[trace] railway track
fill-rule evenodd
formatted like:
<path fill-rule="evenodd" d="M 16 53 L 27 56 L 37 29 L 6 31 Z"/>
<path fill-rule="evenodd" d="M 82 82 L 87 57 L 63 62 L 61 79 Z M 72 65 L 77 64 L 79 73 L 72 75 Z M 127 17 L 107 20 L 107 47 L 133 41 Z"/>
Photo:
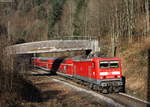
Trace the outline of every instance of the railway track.
<path fill-rule="evenodd" d="M 50 79 L 54 81 L 59 82 L 63 84 L 73 88 L 74 89 L 78 91 L 83 91 L 103 100 L 107 103 L 111 104 L 112 106 L 119 107 L 150 107 L 150 103 L 139 99 L 131 96 L 124 93 L 119 93 L 107 94 L 103 94 L 99 92 L 95 91 L 94 91 L 90 89 L 86 86 L 85 85 L 77 84 L 76 82 L 72 81 L 69 79 L 63 77 L 59 75 L 57 76 L 50 76 L 46 75 L 49 73 L 43 70 L 36 70 L 36 72 L 33 72 L 36 74 L 43 75 L 48 79 Z"/>

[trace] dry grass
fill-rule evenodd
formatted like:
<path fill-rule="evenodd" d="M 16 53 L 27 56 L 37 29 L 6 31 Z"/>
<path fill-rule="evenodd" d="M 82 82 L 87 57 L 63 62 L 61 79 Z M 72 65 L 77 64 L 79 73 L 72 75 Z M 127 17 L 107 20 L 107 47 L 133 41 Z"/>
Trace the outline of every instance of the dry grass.
<path fill-rule="evenodd" d="M 13 44 L 13 42 L 9 40 L 7 36 L 4 35 L 0 36 L 0 101 L 0 107 L 15 106 L 19 106 L 21 102 L 21 97 L 24 97 L 23 94 L 19 94 L 23 92 L 22 87 L 27 88 L 28 88 L 26 84 L 24 87 L 24 83 L 27 82 L 24 80 L 24 76 L 25 78 L 27 77 L 25 71 L 27 71 L 26 66 L 27 65 L 25 60 L 20 58 L 16 55 L 10 55 L 8 52 L 10 51 L 5 51 L 6 47 L 12 44 Z"/>
<path fill-rule="evenodd" d="M 83 92 L 79 92 L 74 90 L 74 89 L 64 85 L 60 83 L 55 82 L 51 80 L 44 76 L 32 76 L 30 79 L 35 85 L 40 91 L 41 89 L 42 100 L 43 98 L 42 102 L 37 103 L 39 104 L 32 102 L 25 102 L 24 101 L 23 106 L 32 106 L 30 105 L 37 107 L 43 106 L 46 107 L 71 107 L 69 106 L 76 107 L 81 107 L 85 106 L 90 107 L 104 107 L 108 106 L 107 104 L 92 96 Z"/>
<path fill-rule="evenodd" d="M 148 100 L 147 99 L 147 81 L 149 77 L 148 76 L 148 50 L 150 47 L 150 41 L 146 41 L 148 42 L 140 43 L 136 43 L 131 45 L 124 51 L 121 54 L 122 59 L 123 63 L 123 72 L 126 78 L 126 83 L 127 93 L 131 94 L 142 99 Z"/>

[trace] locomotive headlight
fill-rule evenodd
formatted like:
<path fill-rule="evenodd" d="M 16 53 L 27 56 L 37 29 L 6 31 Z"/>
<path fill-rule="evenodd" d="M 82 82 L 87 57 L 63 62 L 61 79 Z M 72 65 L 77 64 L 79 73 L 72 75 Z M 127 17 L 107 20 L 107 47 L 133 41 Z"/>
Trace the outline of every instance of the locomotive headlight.
<path fill-rule="evenodd" d="M 108 72 L 100 72 L 100 75 L 108 75 Z"/>
<path fill-rule="evenodd" d="M 121 73 L 118 71 L 112 72 L 113 75 L 116 75 Z"/>
<path fill-rule="evenodd" d="M 119 78 L 122 76 L 117 76 Z"/>

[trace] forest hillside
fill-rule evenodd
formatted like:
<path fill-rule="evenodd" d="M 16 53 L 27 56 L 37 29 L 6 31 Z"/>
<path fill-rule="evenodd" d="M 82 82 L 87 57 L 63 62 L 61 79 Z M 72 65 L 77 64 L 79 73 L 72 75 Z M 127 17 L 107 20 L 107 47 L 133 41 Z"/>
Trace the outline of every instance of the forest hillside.
<path fill-rule="evenodd" d="M 150 48 L 150 10 L 150 5 L 149 0 L 12 0 L 12 2 L 4 2 L 0 3 L 0 40 L 2 45 L 0 45 L 2 50 L 7 46 L 13 44 L 19 43 L 36 41 L 47 40 L 58 38 L 62 38 L 66 36 L 81 36 L 94 37 L 99 41 L 102 54 L 103 53 L 108 57 L 112 57 L 114 52 L 114 48 L 117 47 L 117 57 L 122 58 L 123 64 L 123 73 L 126 78 L 126 83 L 127 93 L 138 97 L 142 99 L 148 99 L 147 97 L 148 85 L 147 87 L 148 77 L 148 59 L 148 51 Z M 12 71 L 13 67 L 11 66 L 7 69 L 3 66 L 3 59 L 9 59 L 9 56 L 4 57 L 6 53 L 1 53 L 3 58 L 2 58 L 0 62 L 1 66 L 1 72 L 4 74 L 5 71 Z M 8 64 L 9 65 L 13 64 L 13 61 L 9 61 Z M 6 79 L 6 83 L 14 82 Z M 1 76 L 1 80 L 6 77 Z M 11 78 L 17 77 L 13 75 Z M 8 87 L 11 85 L 13 84 L 9 84 Z M 17 72 L 16 70 L 13 71 Z M 13 72 L 10 73 L 13 74 Z"/>

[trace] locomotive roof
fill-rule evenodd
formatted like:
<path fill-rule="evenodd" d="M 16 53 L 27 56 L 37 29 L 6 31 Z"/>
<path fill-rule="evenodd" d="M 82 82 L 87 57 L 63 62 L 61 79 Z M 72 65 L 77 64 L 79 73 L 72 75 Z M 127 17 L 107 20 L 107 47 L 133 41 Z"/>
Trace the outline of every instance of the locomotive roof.
<path fill-rule="evenodd" d="M 63 57 L 56 57 L 58 58 L 50 57 L 32 57 L 32 59 L 39 59 L 46 60 L 53 59 L 51 60 L 59 59 L 63 58 Z M 64 59 L 73 59 L 68 57 L 65 58 L 65 56 Z"/>
<path fill-rule="evenodd" d="M 119 60 L 121 59 L 117 57 L 105 58 L 100 58 L 99 56 L 99 59 L 104 60 Z"/>
<path fill-rule="evenodd" d="M 57 58 L 49 57 L 32 57 L 32 59 L 46 59 L 44 60 L 51 59 L 55 59 Z"/>

